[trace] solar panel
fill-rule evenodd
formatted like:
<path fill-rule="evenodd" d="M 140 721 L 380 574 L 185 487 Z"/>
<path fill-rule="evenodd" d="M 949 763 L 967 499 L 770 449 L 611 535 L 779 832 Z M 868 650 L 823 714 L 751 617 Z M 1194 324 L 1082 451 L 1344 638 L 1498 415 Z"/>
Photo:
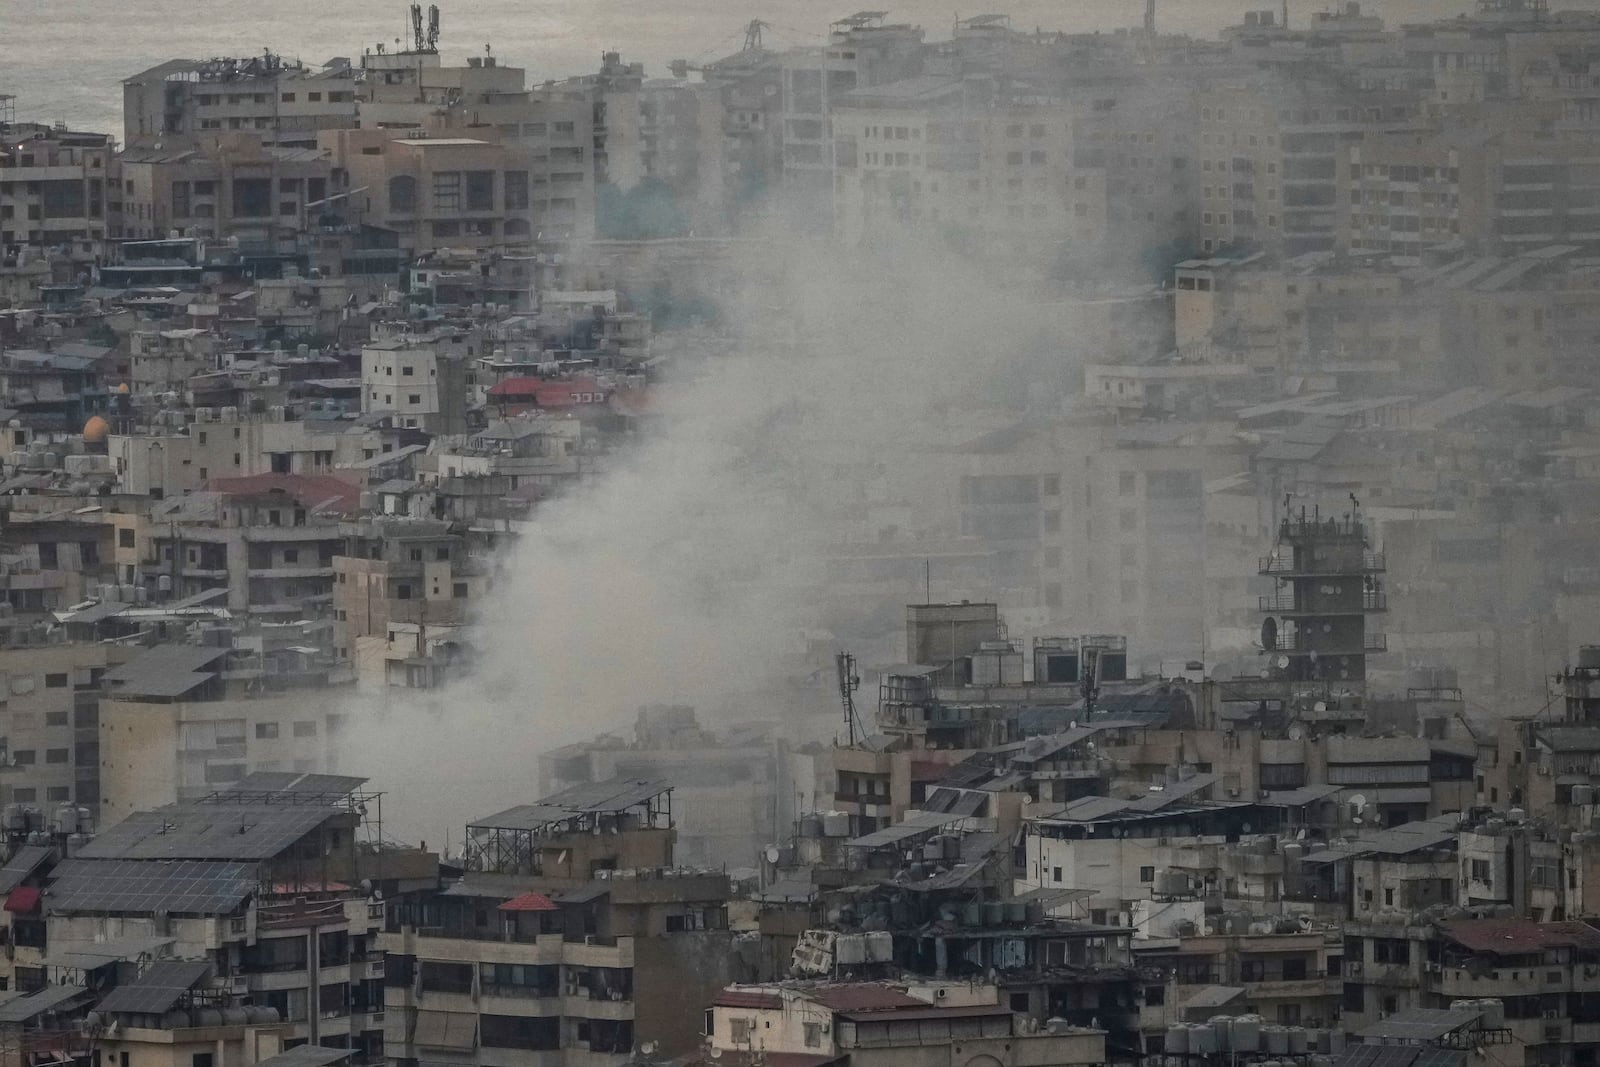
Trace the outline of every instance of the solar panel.
<path fill-rule="evenodd" d="M 84 987 L 68 985 L 50 985 L 28 995 L 0 1004 L 0 1023 L 21 1023 L 48 1012 L 61 1009 L 78 998 L 87 998 L 88 992 Z"/>
<path fill-rule="evenodd" d="M 24 845 L 16 851 L 0 870 L 0 893 L 7 893 L 21 883 L 51 856 L 52 850 L 49 846 L 39 845 Z"/>
<path fill-rule="evenodd" d="M 174 961 L 152 961 L 133 983 L 113 988 L 98 1005 L 98 1010 L 109 1012 L 123 1012 L 155 1015 L 164 1013 L 180 1001 L 182 997 L 210 972 L 210 964 L 204 961 Z"/>
<path fill-rule="evenodd" d="M 314 1045 L 301 1045 L 257 1062 L 256 1067 L 325 1067 L 349 1056 L 352 1050 L 328 1048 Z"/>
<path fill-rule="evenodd" d="M 87 859 L 125 858 L 130 859 L 259 860 L 274 858 L 340 812 L 326 806 L 179 804 L 134 814 L 97 835 L 77 853 Z"/>
<path fill-rule="evenodd" d="M 56 867 L 46 897 L 50 911 L 149 914 L 217 915 L 233 913 L 257 886 L 254 864 L 207 861 L 178 861 L 100 860 L 80 858 L 65 861 Z"/>

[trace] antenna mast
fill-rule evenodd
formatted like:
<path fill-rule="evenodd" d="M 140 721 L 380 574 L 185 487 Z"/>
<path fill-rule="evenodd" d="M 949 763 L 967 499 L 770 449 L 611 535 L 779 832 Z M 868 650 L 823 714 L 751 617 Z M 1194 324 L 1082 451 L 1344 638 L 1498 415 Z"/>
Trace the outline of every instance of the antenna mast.
<path fill-rule="evenodd" d="M 860 678 L 857 672 L 855 657 L 847 652 L 839 652 L 836 657 L 838 683 L 850 745 L 854 746 L 857 740 L 857 731 L 859 724 L 855 705 L 854 694 L 860 685 Z"/>

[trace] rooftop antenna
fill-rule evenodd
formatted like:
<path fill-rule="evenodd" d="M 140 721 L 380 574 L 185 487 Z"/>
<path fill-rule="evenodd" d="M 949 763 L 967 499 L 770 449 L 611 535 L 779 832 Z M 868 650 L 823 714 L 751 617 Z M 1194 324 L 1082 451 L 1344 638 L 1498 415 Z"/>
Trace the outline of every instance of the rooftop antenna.
<path fill-rule="evenodd" d="M 838 683 L 850 745 L 854 747 L 859 722 L 855 706 L 854 694 L 860 685 L 860 678 L 857 672 L 855 657 L 847 652 L 841 652 L 836 655 L 836 663 Z"/>
<path fill-rule="evenodd" d="M 436 53 L 440 32 L 440 12 L 437 5 L 430 5 L 428 11 L 428 26 L 426 38 L 428 51 Z"/>
<path fill-rule="evenodd" d="M 422 7 L 420 3 L 412 3 L 410 7 L 410 13 L 413 50 L 420 53 L 426 50 L 426 35 L 424 29 Z"/>

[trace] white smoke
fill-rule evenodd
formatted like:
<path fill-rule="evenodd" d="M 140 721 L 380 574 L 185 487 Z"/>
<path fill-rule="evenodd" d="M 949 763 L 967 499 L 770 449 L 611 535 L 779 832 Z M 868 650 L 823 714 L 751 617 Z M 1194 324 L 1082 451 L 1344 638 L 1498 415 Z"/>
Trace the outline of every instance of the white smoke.
<path fill-rule="evenodd" d="M 652 404 L 657 421 L 641 444 L 593 482 L 541 506 L 484 607 L 472 642 L 482 658 L 475 676 L 434 695 L 394 689 L 356 719 L 340 766 L 374 776 L 374 787 L 388 790 L 389 832 L 436 843 L 471 817 L 536 799 L 538 754 L 623 724 L 645 703 L 691 703 L 706 717 L 803 718 L 832 727 L 836 704 L 827 682 L 798 695 L 786 683 L 803 635 L 835 617 L 820 555 L 829 544 L 868 537 L 873 508 L 919 509 L 927 485 L 954 487 L 961 470 L 948 449 L 995 418 L 1012 419 L 1027 382 L 1060 374 L 1073 342 L 1035 294 L 939 248 L 915 246 L 842 254 L 787 240 L 747 248 L 749 285 L 724 308 L 734 354 L 680 360 Z"/>

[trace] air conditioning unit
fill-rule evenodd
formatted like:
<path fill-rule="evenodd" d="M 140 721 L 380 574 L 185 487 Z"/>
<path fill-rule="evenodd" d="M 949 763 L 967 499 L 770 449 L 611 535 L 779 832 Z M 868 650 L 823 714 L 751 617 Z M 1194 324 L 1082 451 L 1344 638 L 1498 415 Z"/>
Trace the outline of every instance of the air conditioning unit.
<path fill-rule="evenodd" d="M 384 1012 L 380 1011 L 371 1013 L 369 1017 L 371 1022 L 376 1023 L 380 1023 L 384 1021 Z"/>
<path fill-rule="evenodd" d="M 948 990 L 944 988 L 939 988 L 936 992 L 936 999 L 945 999 L 948 994 Z"/>
<path fill-rule="evenodd" d="M 1561 1011 L 1554 1009 L 1553 1009 L 1543 1011 L 1543 1017 L 1547 1019 L 1561 1019 Z"/>

